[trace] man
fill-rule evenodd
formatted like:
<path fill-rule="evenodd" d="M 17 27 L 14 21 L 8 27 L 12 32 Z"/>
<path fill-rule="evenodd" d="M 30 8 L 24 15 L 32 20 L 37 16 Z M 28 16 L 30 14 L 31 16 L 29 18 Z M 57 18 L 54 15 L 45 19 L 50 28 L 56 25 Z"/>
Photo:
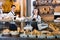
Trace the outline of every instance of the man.
<path fill-rule="evenodd" d="M 11 10 L 8 14 L 9 16 L 14 18 L 15 14 L 15 10 L 16 6 L 14 5 L 12 5 L 11 8 Z"/>
<path fill-rule="evenodd" d="M 16 6 L 14 5 L 13 5 L 11 6 L 11 10 L 8 14 L 13 20 L 14 18 L 15 14 L 15 10 Z M 16 31 L 17 29 L 17 27 L 14 21 L 12 21 L 11 23 L 10 21 L 9 29 L 12 31 Z"/>

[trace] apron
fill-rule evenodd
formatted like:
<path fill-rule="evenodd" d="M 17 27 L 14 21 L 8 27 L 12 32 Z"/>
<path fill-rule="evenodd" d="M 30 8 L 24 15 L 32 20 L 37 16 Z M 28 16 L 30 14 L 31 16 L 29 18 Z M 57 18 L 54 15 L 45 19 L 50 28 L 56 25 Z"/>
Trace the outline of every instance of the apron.
<path fill-rule="evenodd" d="M 13 23 L 10 23 L 9 28 L 9 30 L 14 31 L 18 30 L 17 29 L 17 27 L 15 23 L 15 22 L 11 22 Z M 11 13 L 15 16 L 15 15 L 12 11 Z"/>
<path fill-rule="evenodd" d="M 12 11 L 11 13 L 15 16 L 15 15 Z"/>

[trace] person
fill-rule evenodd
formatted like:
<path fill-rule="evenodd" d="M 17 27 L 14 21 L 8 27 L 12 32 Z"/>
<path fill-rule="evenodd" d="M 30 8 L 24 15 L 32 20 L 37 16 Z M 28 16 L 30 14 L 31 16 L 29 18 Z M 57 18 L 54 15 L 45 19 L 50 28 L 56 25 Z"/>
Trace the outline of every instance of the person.
<path fill-rule="evenodd" d="M 15 14 L 15 10 L 16 6 L 14 5 L 13 5 L 11 7 L 11 11 L 7 14 L 11 17 L 14 18 Z"/>
<path fill-rule="evenodd" d="M 3 14 L 3 10 L 1 6 L 0 9 L 0 14 Z"/>
<path fill-rule="evenodd" d="M 17 29 L 17 26 L 15 22 L 13 21 L 9 23 L 9 30 L 14 31 L 18 30 Z M 14 5 L 12 5 L 11 8 L 11 10 L 8 14 L 13 20 L 15 15 L 15 10 L 16 6 Z"/>
<path fill-rule="evenodd" d="M 39 23 L 41 23 L 41 18 L 39 14 L 39 9 L 35 8 L 33 11 L 33 15 L 31 16 L 32 20 L 31 25 L 33 27 L 33 31 L 34 29 L 38 30 L 38 26 L 36 25 Z"/>
<path fill-rule="evenodd" d="M 3 14 L 2 2 L 0 2 L 0 14 Z"/>
<path fill-rule="evenodd" d="M 39 9 L 35 8 L 33 11 L 33 15 L 31 15 L 31 18 L 36 20 L 36 21 L 41 23 L 41 18 L 39 14 Z"/>

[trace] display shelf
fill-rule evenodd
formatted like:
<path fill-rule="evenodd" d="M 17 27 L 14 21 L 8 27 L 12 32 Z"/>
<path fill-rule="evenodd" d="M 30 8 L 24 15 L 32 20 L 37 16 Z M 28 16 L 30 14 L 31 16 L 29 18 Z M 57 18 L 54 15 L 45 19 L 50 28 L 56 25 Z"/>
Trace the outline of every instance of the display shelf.
<path fill-rule="evenodd" d="M 60 5 L 60 2 L 58 0 L 55 3 L 53 2 L 54 0 L 37 0 L 33 2 L 33 6 L 55 6 L 56 5 L 56 6 L 59 6 Z M 58 1 L 58 2 L 57 2 Z M 59 3 L 58 2 L 59 2 Z"/>
<path fill-rule="evenodd" d="M 37 0 L 33 2 L 33 5 L 35 8 L 39 9 L 39 13 L 40 13 L 40 15 L 44 21 L 50 21 L 51 22 L 50 20 L 48 20 L 48 17 L 54 22 L 54 12 L 59 11 L 55 9 L 56 7 L 60 6 L 60 3 L 59 3 L 60 1 L 57 0 L 57 1 L 55 0 L 56 2 L 54 3 L 54 0 Z M 47 20 L 43 19 L 46 18 Z M 45 15 L 46 15 L 46 16 Z M 49 16 L 48 16 L 49 15 Z M 52 15 L 53 15 L 53 16 Z M 45 17 L 44 17 L 45 16 Z M 48 17 L 47 16 L 48 16 Z M 46 17 L 47 17 L 47 18 Z"/>

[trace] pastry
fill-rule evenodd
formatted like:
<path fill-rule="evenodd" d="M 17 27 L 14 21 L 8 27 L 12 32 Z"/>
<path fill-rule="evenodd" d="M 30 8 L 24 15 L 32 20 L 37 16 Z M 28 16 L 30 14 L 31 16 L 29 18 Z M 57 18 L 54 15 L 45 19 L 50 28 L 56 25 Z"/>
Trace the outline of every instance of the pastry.
<path fill-rule="evenodd" d="M 10 30 L 8 29 L 4 29 L 6 30 L 3 30 L 2 34 L 5 35 L 6 35 L 10 34 Z"/>

